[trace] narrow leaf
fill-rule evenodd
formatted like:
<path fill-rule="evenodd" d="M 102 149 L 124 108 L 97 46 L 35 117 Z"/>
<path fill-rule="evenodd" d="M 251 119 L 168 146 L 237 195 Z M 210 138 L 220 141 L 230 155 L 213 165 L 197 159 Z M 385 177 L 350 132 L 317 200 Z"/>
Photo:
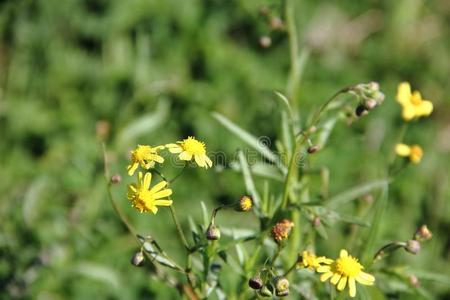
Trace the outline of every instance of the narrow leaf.
<path fill-rule="evenodd" d="M 326 206 L 333 207 L 338 207 L 358 198 L 362 196 L 375 189 L 378 189 L 383 187 L 390 182 L 386 180 L 375 180 L 352 188 L 342 193 L 330 198 Z"/>

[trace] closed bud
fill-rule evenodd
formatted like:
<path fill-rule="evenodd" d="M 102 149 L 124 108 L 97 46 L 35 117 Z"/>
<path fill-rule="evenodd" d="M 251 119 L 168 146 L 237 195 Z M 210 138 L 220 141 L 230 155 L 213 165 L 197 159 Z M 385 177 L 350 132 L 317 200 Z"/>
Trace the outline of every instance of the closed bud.
<path fill-rule="evenodd" d="M 415 255 L 415 254 L 419 253 L 421 248 L 420 243 L 419 241 L 415 240 L 408 240 L 406 243 L 406 245 L 405 250 L 406 250 L 411 253 Z"/>
<path fill-rule="evenodd" d="M 428 240 L 432 238 L 432 234 L 430 230 L 428 229 L 427 225 L 422 225 L 417 229 L 415 234 L 414 235 L 414 239 L 420 241 L 424 241 Z"/>
<path fill-rule="evenodd" d="M 221 234 L 219 228 L 214 225 L 215 224 L 210 224 L 206 232 L 206 238 L 209 240 L 216 240 L 220 239 Z"/>
<path fill-rule="evenodd" d="M 263 286 L 259 291 L 259 295 L 263 297 L 272 297 L 272 293 L 270 289 L 267 286 Z"/>
<path fill-rule="evenodd" d="M 268 36 L 261 36 L 259 42 L 261 47 L 266 48 L 270 47 L 272 43 L 272 41 L 270 37 Z"/>
<path fill-rule="evenodd" d="M 238 211 L 242 211 L 244 212 L 249 211 L 252 209 L 253 203 L 252 199 L 248 196 L 242 196 L 239 201 L 239 203 L 237 209 Z"/>
<path fill-rule="evenodd" d="M 145 259 L 144 255 L 142 251 L 135 253 L 131 259 L 131 264 L 138 267 L 142 266 L 144 263 Z"/>
<path fill-rule="evenodd" d="M 312 222 L 315 227 L 320 226 L 321 222 L 321 221 L 320 217 L 315 217 Z"/>
<path fill-rule="evenodd" d="M 378 103 L 377 102 L 376 100 L 372 99 L 368 99 L 364 102 L 364 106 L 367 110 L 371 110 L 376 107 Z"/>
<path fill-rule="evenodd" d="M 249 287 L 253 289 L 258 290 L 262 288 L 263 287 L 263 283 L 262 279 L 258 276 L 256 276 L 251 278 L 250 278 L 248 282 Z"/>
<path fill-rule="evenodd" d="M 313 146 L 309 146 L 307 149 L 307 152 L 310 154 L 312 154 L 318 151 L 321 148 L 317 145 L 311 145 Z"/>
<path fill-rule="evenodd" d="M 274 279 L 275 291 L 277 296 L 280 297 L 288 296 L 289 294 L 289 281 L 284 277 L 277 277 Z"/>
<path fill-rule="evenodd" d="M 278 17 L 272 17 L 270 20 L 269 25 L 272 30 L 279 30 L 283 29 L 284 25 L 283 26 L 283 21 Z"/>
<path fill-rule="evenodd" d="M 110 178 L 111 183 L 116 184 L 121 182 L 121 176 L 118 174 L 114 174 L 111 178 L 111 180 Z"/>
<path fill-rule="evenodd" d="M 291 229 L 294 225 L 294 223 L 286 219 L 283 220 L 275 224 L 272 228 L 271 234 L 275 242 L 279 243 L 284 240 L 288 238 Z"/>
<path fill-rule="evenodd" d="M 415 287 L 419 287 L 420 285 L 419 279 L 414 275 L 410 275 L 409 278 L 410 284 Z"/>

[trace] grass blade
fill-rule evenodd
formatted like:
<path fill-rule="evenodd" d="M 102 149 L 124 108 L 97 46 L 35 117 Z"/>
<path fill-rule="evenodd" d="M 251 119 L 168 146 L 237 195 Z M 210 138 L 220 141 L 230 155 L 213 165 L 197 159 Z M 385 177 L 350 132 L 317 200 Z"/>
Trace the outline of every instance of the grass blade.
<path fill-rule="evenodd" d="M 257 212 L 261 210 L 261 199 L 259 194 L 255 186 L 250 170 L 248 163 L 242 151 L 238 151 L 238 155 L 241 166 L 242 171 L 247 192 L 251 195 Z"/>
<path fill-rule="evenodd" d="M 328 207 L 333 207 L 335 208 L 345 204 L 358 198 L 362 196 L 375 189 L 382 188 L 389 183 L 390 180 L 384 179 L 382 180 L 376 180 L 351 188 L 346 191 L 335 196 L 330 198 L 327 204 Z"/>

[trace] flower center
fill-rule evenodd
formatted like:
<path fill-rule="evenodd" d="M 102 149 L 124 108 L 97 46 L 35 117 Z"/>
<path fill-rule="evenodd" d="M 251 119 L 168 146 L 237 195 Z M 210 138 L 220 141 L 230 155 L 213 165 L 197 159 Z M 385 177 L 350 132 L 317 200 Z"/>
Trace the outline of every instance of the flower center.
<path fill-rule="evenodd" d="M 346 257 L 342 257 L 336 260 L 336 270 L 344 276 L 353 277 L 357 276 L 361 271 L 362 269 L 362 265 L 358 263 L 358 261 L 354 258 L 350 256 Z"/>
<path fill-rule="evenodd" d="M 205 154 L 206 152 L 204 143 L 200 142 L 195 139 L 191 137 L 187 137 L 189 138 L 183 140 L 182 145 L 183 149 L 187 152 L 194 155 L 198 155 Z"/>
<path fill-rule="evenodd" d="M 413 105 L 420 105 L 422 103 L 422 99 L 420 93 L 416 92 L 415 92 L 413 93 L 412 94 L 410 100 Z"/>
<path fill-rule="evenodd" d="M 148 146 L 138 146 L 138 147 L 133 153 L 134 158 L 139 161 L 142 161 L 148 159 L 148 157 L 151 153 L 151 148 Z"/>

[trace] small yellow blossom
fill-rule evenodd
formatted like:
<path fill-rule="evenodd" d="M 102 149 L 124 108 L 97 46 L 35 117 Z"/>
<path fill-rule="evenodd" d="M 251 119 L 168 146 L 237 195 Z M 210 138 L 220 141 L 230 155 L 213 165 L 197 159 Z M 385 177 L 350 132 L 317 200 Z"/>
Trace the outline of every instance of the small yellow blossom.
<path fill-rule="evenodd" d="M 193 137 L 190 136 L 182 141 L 178 141 L 175 145 L 175 143 L 165 145 L 166 149 L 167 147 L 171 153 L 179 153 L 179 160 L 190 161 L 194 159 L 198 166 L 202 167 L 207 168 L 212 166 L 212 162 L 206 154 L 205 144 L 197 140 Z"/>
<path fill-rule="evenodd" d="M 140 164 L 143 169 L 148 169 L 154 166 L 155 162 L 162 163 L 164 162 L 164 158 L 158 155 L 158 151 L 164 149 L 164 146 L 160 146 L 152 147 L 148 145 L 138 145 L 136 149 L 131 152 L 131 163 L 127 167 L 128 175 L 132 176 Z"/>
<path fill-rule="evenodd" d="M 297 267 L 302 268 L 307 268 L 311 270 L 315 270 L 316 269 L 324 264 L 330 264 L 334 261 L 331 259 L 327 258 L 323 256 L 318 257 L 313 253 L 309 251 L 303 251 L 301 255 L 301 259 L 297 265 Z"/>
<path fill-rule="evenodd" d="M 171 189 L 164 189 L 168 183 L 166 181 L 162 181 L 155 185 L 154 187 L 150 188 L 152 174 L 148 172 L 143 176 L 142 172 L 138 172 L 138 184 L 132 184 L 128 185 L 128 198 L 131 202 L 133 207 L 141 212 L 151 212 L 154 214 L 156 214 L 158 210 L 157 206 L 168 206 L 172 205 L 173 200 L 165 199 L 161 199 L 169 196 L 173 193 Z"/>
<path fill-rule="evenodd" d="M 402 108 L 402 116 L 405 121 L 409 121 L 415 118 L 425 116 L 429 116 L 433 110 L 433 105 L 431 101 L 426 100 L 422 99 L 421 93 L 417 91 L 411 92 L 411 88 L 409 83 L 405 82 L 399 84 L 397 92 L 397 101 L 401 104 Z"/>
<path fill-rule="evenodd" d="M 322 273 L 320 280 L 324 282 L 329 279 L 333 285 L 337 285 L 337 289 L 340 291 L 344 290 L 348 284 L 349 289 L 349 293 L 350 297 L 355 297 L 356 293 L 356 281 L 364 285 L 373 285 L 375 280 L 374 276 L 371 275 L 362 271 L 365 268 L 357 261 L 359 260 L 349 255 L 346 250 L 342 249 L 340 252 L 340 257 L 334 261 L 329 265 L 323 265 L 317 268 L 317 272 Z"/>
<path fill-rule="evenodd" d="M 248 196 L 242 196 L 239 201 L 239 205 L 238 210 L 240 211 L 244 211 L 244 212 L 248 211 L 252 209 L 253 203 L 252 199 Z"/>
<path fill-rule="evenodd" d="M 421 160 L 423 155 L 423 151 L 421 147 L 417 145 L 411 145 L 411 146 L 404 144 L 397 144 L 395 150 L 396 154 L 403 157 L 408 157 L 411 162 L 415 164 L 418 164 Z"/>

